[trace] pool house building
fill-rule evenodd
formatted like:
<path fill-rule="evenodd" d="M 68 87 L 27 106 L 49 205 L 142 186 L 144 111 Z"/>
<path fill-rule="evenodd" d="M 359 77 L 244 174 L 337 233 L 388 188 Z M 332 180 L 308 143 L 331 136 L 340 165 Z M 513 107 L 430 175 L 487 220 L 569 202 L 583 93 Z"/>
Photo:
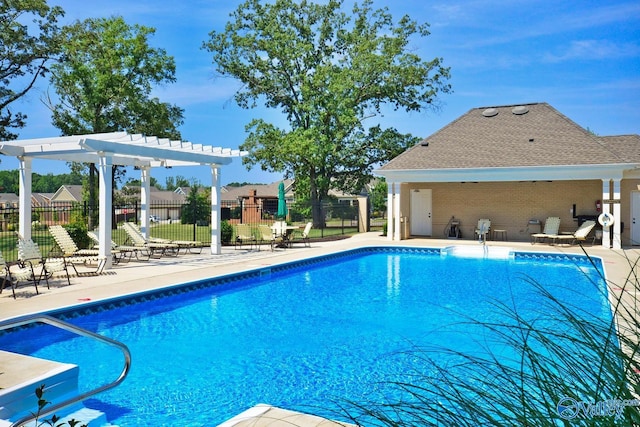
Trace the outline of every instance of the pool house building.
<path fill-rule="evenodd" d="M 532 233 L 540 232 L 547 217 L 560 217 L 560 232 L 573 232 L 586 219 L 597 219 L 603 213 L 613 217 L 613 223 L 598 230 L 599 245 L 615 248 L 640 244 L 640 201 L 640 135 L 598 136 L 574 122 L 547 103 L 495 106 L 474 108 L 378 169 L 376 173 L 386 178 L 388 186 L 388 239 L 397 240 L 419 236 L 446 237 L 449 223 L 454 219 L 463 238 L 473 238 L 479 218 L 491 219 L 491 227 L 502 232 L 499 237 L 515 241 L 528 241 Z"/>

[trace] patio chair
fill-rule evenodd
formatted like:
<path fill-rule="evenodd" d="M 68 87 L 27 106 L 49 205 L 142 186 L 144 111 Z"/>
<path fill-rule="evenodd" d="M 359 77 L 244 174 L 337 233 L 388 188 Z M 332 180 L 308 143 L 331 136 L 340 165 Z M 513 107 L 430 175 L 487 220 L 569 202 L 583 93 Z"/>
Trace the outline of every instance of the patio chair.
<path fill-rule="evenodd" d="M 234 247 L 237 248 L 238 244 L 242 249 L 242 245 L 247 242 L 249 243 L 250 249 L 253 245 L 257 246 L 257 240 L 250 225 L 248 224 L 236 224 L 236 237 Z"/>
<path fill-rule="evenodd" d="M 13 294 L 13 298 L 16 299 L 16 294 L 15 290 L 20 281 L 31 282 L 35 285 L 36 294 L 39 294 L 36 277 L 34 275 L 33 269 L 29 267 L 21 267 L 18 265 L 14 266 L 13 270 L 10 268 L 13 267 L 6 262 L 1 252 L 0 253 L 0 272 L 3 276 L 2 286 L 0 286 L 0 294 L 6 286 L 10 286 Z"/>
<path fill-rule="evenodd" d="M 474 239 L 476 235 L 478 239 L 486 241 L 487 239 L 487 235 L 490 235 L 491 220 L 486 218 L 483 218 L 478 220 L 477 228 L 475 230 Z"/>
<path fill-rule="evenodd" d="M 281 242 L 281 238 L 278 238 L 274 233 L 271 227 L 265 224 L 259 224 L 258 227 L 260 239 L 259 244 L 269 243 L 272 251 L 274 250 L 274 246 L 278 243 Z"/>
<path fill-rule="evenodd" d="M 153 237 L 149 237 L 148 241 L 152 243 L 165 243 L 174 244 L 178 245 L 178 252 L 181 250 L 185 250 L 185 252 L 194 253 L 201 253 L 204 245 L 203 243 L 198 241 L 165 239 Z M 141 230 L 137 224 L 132 222 L 128 222 L 129 225 L 138 232 L 139 235 L 144 239 L 145 237 Z"/>
<path fill-rule="evenodd" d="M 37 244 L 30 239 L 18 239 L 18 259 L 21 267 L 30 269 L 36 284 L 39 284 L 42 279 L 44 279 L 49 289 L 49 279 L 56 273 L 63 271 L 70 286 L 70 277 L 67 264 L 64 257 L 54 258 L 44 258 Z M 38 274 L 35 273 L 38 268 L 39 270 Z"/>
<path fill-rule="evenodd" d="M 146 239 L 132 223 L 128 222 L 124 222 L 121 227 L 126 233 L 133 246 L 146 249 L 149 253 L 150 257 L 155 257 L 157 258 L 166 255 L 170 255 L 177 256 L 179 248 L 178 244 L 170 243 L 169 241 L 165 242 L 151 241 Z"/>
<path fill-rule="evenodd" d="M 540 241 L 546 239 L 553 240 L 558 234 L 559 229 L 560 225 L 560 217 L 548 217 L 545 222 L 545 225 L 542 233 L 535 233 L 531 234 L 531 243 L 534 244 L 540 239 Z"/>
<path fill-rule="evenodd" d="M 568 234 L 560 234 L 553 237 L 553 239 L 559 241 L 559 243 L 567 240 L 571 240 L 570 244 L 574 244 L 578 242 L 583 242 L 587 240 L 587 237 L 591 231 L 595 227 L 596 221 L 590 220 L 584 222 L 574 233 Z M 595 235 L 591 243 L 595 242 Z"/>
<path fill-rule="evenodd" d="M 312 222 L 308 222 L 305 226 L 304 230 L 301 233 L 299 232 L 294 233 L 293 241 L 300 240 L 304 243 L 305 246 L 310 247 L 310 239 L 309 237 L 311 229 L 313 225 L 313 223 Z"/>
<path fill-rule="evenodd" d="M 145 248 L 137 247 L 135 246 L 119 245 L 112 240 L 111 243 L 111 250 L 114 255 L 114 262 L 117 263 L 130 261 L 135 256 L 136 260 L 141 261 L 148 261 L 150 258 L 150 252 Z M 92 231 L 87 231 L 87 236 L 93 241 L 96 246 L 99 246 L 100 242 L 97 234 Z M 142 259 L 138 256 L 146 257 L 146 259 Z"/>

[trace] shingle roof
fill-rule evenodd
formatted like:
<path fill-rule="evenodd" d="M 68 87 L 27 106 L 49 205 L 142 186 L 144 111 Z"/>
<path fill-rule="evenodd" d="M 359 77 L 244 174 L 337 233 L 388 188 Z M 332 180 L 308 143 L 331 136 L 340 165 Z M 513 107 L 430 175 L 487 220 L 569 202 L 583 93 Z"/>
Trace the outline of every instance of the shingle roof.
<path fill-rule="evenodd" d="M 634 136 L 623 141 L 613 140 L 609 143 L 580 126 L 546 103 L 474 108 L 454 121 L 381 167 L 380 171 L 406 170 L 550 166 L 628 163 L 626 148 L 611 149 L 616 141 L 621 146 L 638 137 Z M 634 162 L 640 158 L 640 152 L 636 147 Z"/>
<path fill-rule="evenodd" d="M 627 161 L 635 163 L 640 163 L 640 135 L 625 135 L 601 137 L 601 139 L 609 149 Z"/>
<path fill-rule="evenodd" d="M 227 201 L 236 201 L 240 198 L 248 198 L 250 190 L 256 190 L 256 196 L 259 198 L 278 198 L 278 189 L 280 182 L 285 182 L 285 191 L 287 198 L 293 196 L 293 190 L 292 188 L 293 180 L 289 179 L 283 179 L 285 180 L 275 182 L 270 184 L 252 184 L 239 187 L 226 187 L 227 191 L 221 194 L 221 199 Z"/>

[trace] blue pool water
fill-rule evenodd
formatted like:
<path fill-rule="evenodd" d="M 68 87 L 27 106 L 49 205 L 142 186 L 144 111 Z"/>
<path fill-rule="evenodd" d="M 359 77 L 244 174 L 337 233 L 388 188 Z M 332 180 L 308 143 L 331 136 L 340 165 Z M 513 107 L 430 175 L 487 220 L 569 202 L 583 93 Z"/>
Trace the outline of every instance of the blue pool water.
<path fill-rule="evenodd" d="M 128 344 L 133 360 L 131 373 L 122 385 L 85 403 L 106 413 L 110 422 L 122 427 L 175 425 L 188 426 L 215 425 L 260 402 L 335 418 L 335 401 L 357 400 L 379 393 L 393 395 L 393 389 L 385 390 L 384 381 L 400 378 L 414 360 L 405 351 L 418 346 L 446 346 L 469 352 L 479 351 L 478 341 L 486 342 L 485 331 L 473 330 L 470 324 L 459 324 L 467 318 L 496 321 L 495 302 L 517 303 L 521 314 L 539 316 L 539 297 L 527 279 L 532 278 L 560 299 L 569 300 L 588 312 L 604 317 L 610 316 L 600 277 L 585 258 L 525 254 L 509 260 L 475 259 L 442 256 L 435 250 L 371 248 L 302 264 L 262 270 L 241 280 L 223 279 L 216 287 L 204 282 L 190 286 L 191 291 L 137 297 L 136 302 L 118 301 L 90 309 L 88 314 L 72 312 L 61 315 L 69 321 Z M 116 350 L 43 326 L 0 336 L 0 348 L 80 365 L 82 391 L 114 380 L 122 366 L 122 358 Z"/>

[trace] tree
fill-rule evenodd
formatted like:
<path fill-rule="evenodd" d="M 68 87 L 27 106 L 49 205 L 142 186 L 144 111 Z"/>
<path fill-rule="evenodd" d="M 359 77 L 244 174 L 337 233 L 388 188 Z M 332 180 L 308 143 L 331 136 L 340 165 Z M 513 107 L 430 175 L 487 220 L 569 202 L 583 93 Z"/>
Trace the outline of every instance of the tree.
<path fill-rule="evenodd" d="M 370 190 L 370 197 L 371 209 L 375 212 L 380 213 L 384 219 L 386 214 L 387 202 L 387 184 L 385 178 L 380 178 Z"/>
<path fill-rule="evenodd" d="M 189 181 L 185 177 L 181 175 L 175 176 L 169 176 L 165 178 L 165 187 L 167 191 L 171 191 L 175 190 L 180 187 L 188 187 L 191 185 Z M 195 181 L 194 179 L 194 184 L 196 184 Z"/>
<path fill-rule="evenodd" d="M 181 138 L 177 127 L 183 123 L 183 110 L 177 106 L 168 104 L 150 96 L 154 85 L 175 82 L 175 61 L 164 50 L 149 46 L 149 37 L 156 31 L 152 28 L 127 24 L 122 17 L 110 17 L 77 22 L 64 28 L 62 46 L 63 60 L 52 66 L 52 83 L 59 99 L 55 102 L 48 100 L 53 114 L 53 123 L 64 135 L 120 131 L 126 130 L 132 133 L 141 133 L 176 139 Z M 97 207 L 95 164 L 89 166 L 89 202 Z M 114 181 L 122 176 L 122 172 L 114 167 Z"/>
<path fill-rule="evenodd" d="M 209 195 L 205 192 L 199 192 L 199 185 L 194 185 L 187 196 L 186 201 L 181 210 L 181 217 L 180 219 L 182 224 L 194 224 L 210 222 L 211 208 L 210 210 Z"/>
<path fill-rule="evenodd" d="M 17 138 L 17 134 L 13 133 L 10 129 L 18 129 L 25 126 L 26 115 L 10 111 L 10 105 L 32 89 L 37 79 L 48 72 L 47 63 L 59 53 L 57 40 L 59 29 L 57 25 L 57 19 L 65 14 L 60 7 L 48 7 L 46 0 L 32 0 L 30 1 L 1 1 L 0 6 L 0 140 L 9 140 Z"/>
<path fill-rule="evenodd" d="M 418 111 L 435 107 L 437 94 L 450 92 L 448 68 L 443 67 L 441 57 L 426 62 L 409 50 L 409 43 L 415 37 L 428 36 L 427 25 L 420 25 L 406 16 L 394 23 L 387 9 L 371 10 L 372 0 L 365 0 L 362 6 L 355 5 L 351 15 L 341 11 L 342 0 L 328 0 L 324 5 L 307 1 L 277 0 L 269 4 L 256 0 L 247 0 L 232 15 L 223 32 L 212 32 L 204 47 L 213 53 L 213 61 L 220 75 L 238 78 L 244 85 L 235 95 L 236 104 L 244 108 L 253 108 L 261 99 L 268 108 L 279 108 L 288 120 L 289 129 L 282 129 L 261 119 L 255 119 L 246 126 L 248 136 L 241 148 L 250 152 L 242 161 L 249 167 L 260 165 L 263 170 L 282 173 L 296 178 L 296 193 L 305 188 L 312 204 L 314 225 L 322 225 L 321 202 L 332 188 L 357 194 L 371 178 L 373 167 L 394 157 L 419 140 L 392 128 L 384 128 L 377 122 L 365 127 L 366 120 L 381 116 L 385 108 L 409 111 Z"/>

